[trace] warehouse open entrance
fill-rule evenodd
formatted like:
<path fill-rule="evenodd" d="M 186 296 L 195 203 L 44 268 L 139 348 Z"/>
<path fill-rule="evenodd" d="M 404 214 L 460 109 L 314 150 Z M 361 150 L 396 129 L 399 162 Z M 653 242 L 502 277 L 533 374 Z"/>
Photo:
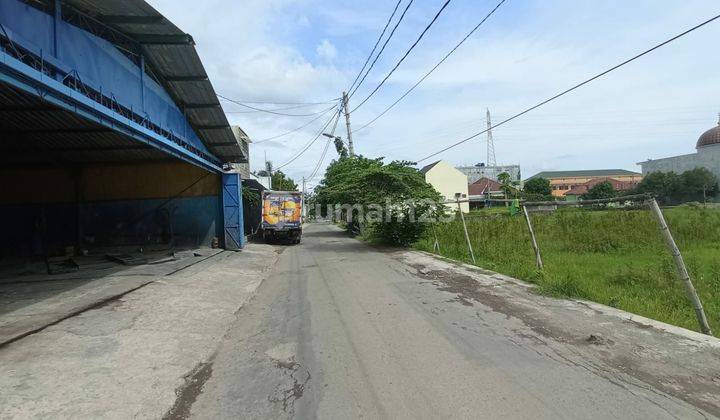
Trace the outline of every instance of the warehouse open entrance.
<path fill-rule="evenodd" d="M 146 247 L 151 246 L 179 247 L 209 246 L 221 236 L 220 175 L 179 159 L 107 127 L 84 119 L 68 111 L 43 102 L 41 98 L 24 93 L 0 83 L 0 184 L 4 190 L 0 197 L 0 255 L 26 257 L 84 253 L 92 248 L 114 246 Z"/>

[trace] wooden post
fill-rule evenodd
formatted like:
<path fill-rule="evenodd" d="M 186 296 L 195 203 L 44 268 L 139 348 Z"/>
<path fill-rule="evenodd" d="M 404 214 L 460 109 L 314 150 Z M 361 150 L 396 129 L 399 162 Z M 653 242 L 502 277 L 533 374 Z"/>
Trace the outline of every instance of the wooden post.
<path fill-rule="evenodd" d="M 536 260 L 536 264 L 537 268 L 541 270 L 543 269 L 543 265 L 539 248 L 531 222 L 531 220 L 526 206 L 522 206 L 524 216 L 526 220 L 530 235 L 531 239 L 532 246 L 535 253 Z"/>
<path fill-rule="evenodd" d="M 648 203 L 653 214 L 660 227 L 664 239 L 674 259 L 680 277 L 684 285 L 687 296 L 693 306 L 702 332 L 708 335 L 712 335 L 702 304 L 691 280 L 682 256 L 669 229 L 661 210 L 656 200 L 653 197 Z"/>
<path fill-rule="evenodd" d="M 432 227 L 434 238 L 433 252 L 437 252 L 439 255 L 440 251 L 439 242 L 437 237 L 436 232 L 435 226 L 433 223 Z"/>
<path fill-rule="evenodd" d="M 459 195 L 456 195 L 456 198 L 458 209 L 461 219 L 463 225 L 464 231 L 465 236 L 471 258 L 475 265 L 476 261 L 473 250 L 468 233 L 464 217 L 460 203 L 460 199 Z"/>

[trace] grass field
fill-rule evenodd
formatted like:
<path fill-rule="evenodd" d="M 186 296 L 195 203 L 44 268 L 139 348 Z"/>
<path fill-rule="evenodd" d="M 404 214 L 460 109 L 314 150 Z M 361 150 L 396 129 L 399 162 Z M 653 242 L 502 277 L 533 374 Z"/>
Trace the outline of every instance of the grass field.
<path fill-rule="evenodd" d="M 551 214 L 531 214 L 545 267 L 543 272 L 537 271 L 526 223 L 522 215 L 511 217 L 505 211 L 492 210 L 469 213 L 466 219 L 478 266 L 538 284 L 539 293 L 555 296 L 587 299 L 689 329 L 698 330 L 697 321 L 679 280 L 671 257 L 665 246 L 657 225 L 648 210 L 607 210 L 563 209 Z M 720 332 L 720 208 L 677 207 L 663 211 L 684 257 L 714 332 Z M 436 227 L 441 255 L 471 264 L 460 221 L 456 220 Z M 416 242 L 415 248 L 433 252 L 433 237 Z"/>

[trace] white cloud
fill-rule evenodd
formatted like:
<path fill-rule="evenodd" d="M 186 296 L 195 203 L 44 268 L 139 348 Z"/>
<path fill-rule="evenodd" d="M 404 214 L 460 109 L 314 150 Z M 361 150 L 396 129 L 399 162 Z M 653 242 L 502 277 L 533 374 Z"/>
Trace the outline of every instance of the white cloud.
<path fill-rule="evenodd" d="M 316 51 L 319 57 L 327 61 L 333 61 L 337 55 L 337 51 L 335 47 L 331 42 L 324 38 L 321 43 L 317 46 Z"/>

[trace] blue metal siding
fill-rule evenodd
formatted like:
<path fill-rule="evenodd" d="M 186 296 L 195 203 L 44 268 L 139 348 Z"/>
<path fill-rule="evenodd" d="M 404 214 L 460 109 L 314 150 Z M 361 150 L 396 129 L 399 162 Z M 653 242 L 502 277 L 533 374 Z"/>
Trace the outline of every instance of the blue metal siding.
<path fill-rule="evenodd" d="M 68 74 L 77 74 L 82 83 L 110 98 L 114 98 L 118 104 L 140 115 L 146 116 L 149 121 L 179 137 L 193 147 L 208 155 L 212 155 L 194 131 L 181 111 L 163 88 L 150 78 L 141 73 L 140 67 L 118 50 L 110 43 L 81 29 L 62 21 L 57 22 L 59 39 L 55 39 L 53 28 L 53 16 L 44 13 L 17 0 L 1 0 L 0 5 L 0 22 L 2 29 L 0 36 L 7 36 L 15 43 L 46 61 L 48 65 L 58 67 Z M 54 42 L 58 45 L 58 55 L 53 58 Z"/>
<path fill-rule="evenodd" d="M 225 248 L 232 250 L 240 250 L 244 245 L 244 234 L 241 185 L 240 175 L 236 173 L 222 173 L 222 180 L 223 225 Z"/>

